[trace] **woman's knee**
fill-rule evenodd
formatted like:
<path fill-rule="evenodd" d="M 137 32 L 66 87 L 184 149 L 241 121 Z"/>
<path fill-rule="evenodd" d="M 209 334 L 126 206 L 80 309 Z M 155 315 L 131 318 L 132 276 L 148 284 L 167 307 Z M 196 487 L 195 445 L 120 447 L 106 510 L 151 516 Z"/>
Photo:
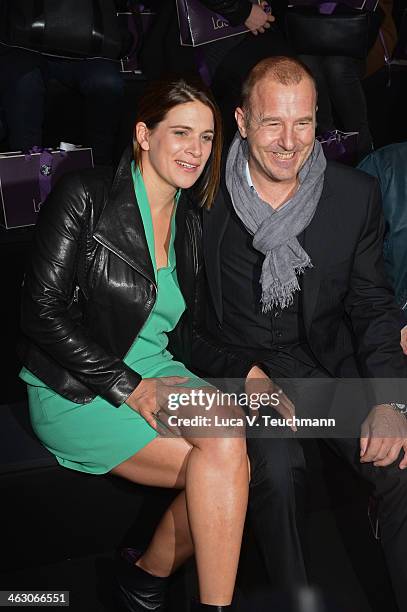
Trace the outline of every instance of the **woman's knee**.
<path fill-rule="evenodd" d="M 221 470 L 227 469 L 228 471 L 247 470 L 248 461 L 247 458 L 246 441 L 244 435 L 231 435 L 230 432 L 225 432 L 225 435 L 218 434 L 218 437 L 212 438 L 202 438 L 196 441 L 196 445 L 205 455 L 209 461 Z"/>

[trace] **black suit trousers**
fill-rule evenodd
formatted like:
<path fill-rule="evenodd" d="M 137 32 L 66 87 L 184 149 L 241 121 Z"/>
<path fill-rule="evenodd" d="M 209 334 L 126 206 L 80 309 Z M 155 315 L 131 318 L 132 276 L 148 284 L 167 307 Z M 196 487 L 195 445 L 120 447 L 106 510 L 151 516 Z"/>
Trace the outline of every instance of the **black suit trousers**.
<path fill-rule="evenodd" d="M 300 436 L 270 437 L 270 433 L 256 431 L 256 437 L 248 437 L 248 451 L 252 464 L 252 478 L 249 508 L 253 530 L 260 548 L 272 587 L 280 590 L 295 587 L 306 582 L 306 572 L 302 547 L 306 481 L 306 465 Z M 328 437 L 324 441 L 366 481 L 371 485 L 373 493 L 379 502 L 379 522 L 382 544 L 399 610 L 407 610 L 407 565 L 404 560 L 407 547 L 407 470 L 399 470 L 400 459 L 388 467 L 375 467 L 372 463 L 364 464 L 360 462 L 360 443 L 358 434 L 353 437 L 340 438 Z M 278 381 L 296 405 L 296 414 L 303 416 L 311 415 L 316 403 L 328 405 L 332 394 L 335 382 L 316 365 L 312 366 L 309 360 L 303 358 L 303 351 L 294 349 L 282 353 L 276 352 L 267 363 L 270 377 Z M 314 394 L 308 393 L 305 401 L 298 394 L 292 378 L 304 377 L 308 392 L 313 387 L 311 379 L 315 378 Z M 318 393 L 321 401 L 317 401 Z"/>

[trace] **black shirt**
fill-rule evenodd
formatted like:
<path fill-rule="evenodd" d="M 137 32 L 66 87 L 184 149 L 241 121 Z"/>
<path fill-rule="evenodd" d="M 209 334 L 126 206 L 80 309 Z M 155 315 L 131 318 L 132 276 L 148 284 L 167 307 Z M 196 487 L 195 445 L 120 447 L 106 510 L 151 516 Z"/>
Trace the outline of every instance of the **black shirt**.
<path fill-rule="evenodd" d="M 289 345 L 294 345 L 306 341 L 300 312 L 301 306 L 300 292 L 295 292 L 292 305 L 284 309 L 275 308 L 270 312 L 262 313 L 260 278 L 264 256 L 252 246 L 252 237 L 233 210 L 222 240 L 220 256 L 221 266 L 221 281 L 223 306 L 222 341 L 231 346 L 238 349 L 244 349 L 248 347 L 268 353 L 271 349 L 281 349 Z"/>

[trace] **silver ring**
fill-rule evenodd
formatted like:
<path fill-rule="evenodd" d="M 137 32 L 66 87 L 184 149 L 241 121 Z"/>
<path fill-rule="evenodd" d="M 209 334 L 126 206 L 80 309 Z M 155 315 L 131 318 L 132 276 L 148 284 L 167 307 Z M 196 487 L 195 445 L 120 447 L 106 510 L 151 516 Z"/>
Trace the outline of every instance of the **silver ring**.
<path fill-rule="evenodd" d="M 283 390 L 280 388 L 277 393 L 279 394 L 277 395 L 279 395 L 283 394 Z"/>

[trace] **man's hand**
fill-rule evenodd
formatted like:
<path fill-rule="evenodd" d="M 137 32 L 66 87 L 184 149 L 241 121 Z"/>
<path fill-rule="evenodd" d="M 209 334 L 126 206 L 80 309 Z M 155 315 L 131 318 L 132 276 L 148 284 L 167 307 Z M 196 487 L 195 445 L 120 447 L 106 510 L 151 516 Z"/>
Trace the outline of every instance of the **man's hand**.
<path fill-rule="evenodd" d="M 401 331 L 401 341 L 400 343 L 402 348 L 405 355 L 407 355 L 407 325 L 403 327 Z"/>
<path fill-rule="evenodd" d="M 244 23 L 247 28 L 255 35 L 259 33 L 264 33 L 266 29 L 270 28 L 270 24 L 275 21 L 275 17 L 269 13 L 266 13 L 264 9 L 268 4 L 267 2 L 263 2 L 260 4 L 253 4 L 251 11 L 248 17 Z"/>
<path fill-rule="evenodd" d="M 362 425 L 360 443 L 360 454 L 362 463 L 373 462 L 374 466 L 382 467 L 387 466 L 396 461 L 402 448 L 404 449 L 404 456 L 398 467 L 402 469 L 407 468 L 407 420 L 405 416 L 399 413 L 390 406 L 386 404 L 382 404 L 374 407 L 369 414 Z"/>
<path fill-rule="evenodd" d="M 267 376 L 263 370 L 257 366 L 253 366 L 247 375 L 245 388 L 250 400 L 250 394 L 256 394 L 267 393 L 268 395 L 277 394 L 279 399 L 279 403 L 272 407 L 285 419 L 292 419 L 295 415 L 295 408 L 293 404 L 279 387 Z M 291 426 L 292 431 L 298 431 L 294 423 Z"/>

